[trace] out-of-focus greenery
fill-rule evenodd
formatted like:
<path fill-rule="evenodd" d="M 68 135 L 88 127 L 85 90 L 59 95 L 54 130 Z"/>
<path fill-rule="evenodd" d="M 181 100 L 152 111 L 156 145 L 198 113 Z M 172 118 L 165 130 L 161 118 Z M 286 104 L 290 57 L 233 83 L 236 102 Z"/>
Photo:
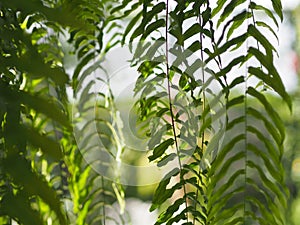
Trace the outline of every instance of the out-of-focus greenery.
<path fill-rule="evenodd" d="M 300 5 L 292 11 L 286 13 L 289 15 L 290 21 L 292 25 L 296 31 L 296 35 L 295 42 L 292 44 L 294 52 L 291 59 L 292 61 L 293 68 L 296 72 L 298 76 L 298 86 L 296 90 L 291 93 L 293 100 L 293 112 L 292 114 L 280 107 L 282 117 L 285 123 L 287 132 L 287 138 L 285 142 L 286 149 L 283 160 L 284 166 L 286 173 L 286 181 L 290 189 L 289 212 L 290 223 L 295 225 L 299 224 L 300 218 Z"/>

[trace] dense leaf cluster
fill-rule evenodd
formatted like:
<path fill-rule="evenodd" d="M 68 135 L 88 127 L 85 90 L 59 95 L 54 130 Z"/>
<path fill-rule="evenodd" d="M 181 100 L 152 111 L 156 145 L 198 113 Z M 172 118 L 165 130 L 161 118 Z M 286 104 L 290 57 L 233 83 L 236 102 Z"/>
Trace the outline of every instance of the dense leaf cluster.
<path fill-rule="evenodd" d="M 274 64 L 277 53 L 273 40 L 278 39 L 276 29 L 283 18 L 281 0 L 269 0 L 272 10 L 252 0 L 218 0 L 215 5 L 210 0 L 164 1 L 153 0 L 135 1 L 82 0 L 74 1 L 31 0 L 24 2 L 11 0 L 0 3 L 0 125 L 0 223 L 9 225 L 13 219 L 21 224 L 118 224 L 129 224 L 126 216 L 124 190 L 120 165 L 126 148 L 121 121 L 111 88 L 110 76 L 103 66 L 106 54 L 117 46 L 128 45 L 132 55 L 131 65 L 140 73 L 134 88 L 139 121 L 147 125 L 141 127 L 141 131 L 148 140 L 149 161 L 162 168 L 170 168 L 157 186 L 150 211 L 159 210 L 160 214 L 155 224 L 286 224 L 285 212 L 289 193 L 285 185 L 283 167 L 281 163 L 285 130 L 280 116 L 269 101 L 268 94 L 274 93 L 281 97 L 290 109 L 292 104 Z M 67 74 L 62 40 L 67 40 L 76 58 L 73 71 Z M 110 181 L 104 175 L 113 176 Z"/>

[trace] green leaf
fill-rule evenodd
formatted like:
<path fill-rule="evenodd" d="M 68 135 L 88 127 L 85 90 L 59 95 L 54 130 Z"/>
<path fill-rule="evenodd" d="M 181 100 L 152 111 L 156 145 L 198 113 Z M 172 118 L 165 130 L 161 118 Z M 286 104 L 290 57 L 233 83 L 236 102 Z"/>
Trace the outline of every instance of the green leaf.
<path fill-rule="evenodd" d="M 247 110 L 247 112 L 248 114 L 253 116 L 260 120 L 260 122 L 263 121 L 267 130 L 268 130 L 269 134 L 271 134 L 278 146 L 280 146 L 282 144 L 284 137 L 284 136 L 279 135 L 282 133 L 284 133 L 284 130 L 283 130 L 279 133 L 279 131 L 275 129 L 275 128 L 272 122 L 268 120 L 267 119 L 262 113 L 252 107 L 248 107 Z"/>
<path fill-rule="evenodd" d="M 176 200 L 173 204 L 168 207 L 166 211 L 160 214 L 157 221 L 156 220 L 156 224 L 162 224 L 169 220 L 173 215 L 179 208 L 184 202 L 185 204 L 185 200 L 184 198 L 180 198 Z"/>
<path fill-rule="evenodd" d="M 69 121 L 67 117 L 58 107 L 58 105 L 48 99 L 37 96 L 31 95 L 30 93 L 23 91 L 16 91 L 12 90 L 4 84 L 0 82 L 0 84 L 1 96 L 5 97 L 8 102 L 16 104 L 16 98 L 20 103 L 30 107 L 34 109 L 38 112 L 44 114 L 50 118 L 58 122 L 62 125 L 69 129 L 71 129 L 71 127 Z"/>
<path fill-rule="evenodd" d="M 282 22 L 283 20 L 283 16 L 282 7 L 281 0 L 272 0 L 272 4 L 275 11 L 280 18 Z"/>
<path fill-rule="evenodd" d="M 123 0 L 125 1 L 122 1 L 120 5 L 118 5 L 114 6 L 110 12 L 110 13 L 114 14 L 113 13 L 119 12 L 119 11 L 127 6 L 128 6 L 128 4 L 132 1 L 128 0 Z"/>
<path fill-rule="evenodd" d="M 212 17 L 213 17 L 219 12 L 220 12 L 224 5 L 225 5 L 226 1 L 227 0 L 218 0 L 217 3 L 217 7 L 213 9 L 212 13 Z"/>
<path fill-rule="evenodd" d="M 245 0 L 232 0 L 232 2 L 231 0 L 227 6 L 226 6 L 221 15 L 217 23 L 217 27 L 219 27 L 222 22 L 233 12 L 236 7 L 244 3 L 245 2 L 247 1 Z"/>
<path fill-rule="evenodd" d="M 263 21 L 256 21 L 256 24 L 257 26 L 267 28 L 274 36 L 277 40 L 277 41 L 279 45 L 279 40 L 278 36 L 275 32 L 273 28 L 268 24 Z"/>
<path fill-rule="evenodd" d="M 245 82 L 245 77 L 244 76 L 241 76 L 237 77 L 231 82 L 229 86 L 231 89 L 236 86 L 236 85 L 241 84 L 244 82 Z"/>
<path fill-rule="evenodd" d="M 179 81 L 179 87 L 182 89 L 184 89 L 188 82 L 188 77 L 185 75 L 181 75 Z"/>
<path fill-rule="evenodd" d="M 158 15 L 159 15 L 159 13 L 166 9 L 166 5 L 165 2 L 159 2 L 159 3 L 153 6 L 150 11 L 147 12 L 145 17 L 142 19 L 146 19 L 144 21 L 146 24 L 150 22 L 152 19 L 154 17 Z"/>
<path fill-rule="evenodd" d="M 268 138 L 264 136 L 264 134 L 257 129 L 252 126 L 248 126 L 247 129 L 250 132 L 256 135 L 259 140 L 264 144 L 268 152 L 268 155 L 273 162 L 277 165 L 278 165 L 277 170 L 277 172 L 279 172 L 282 174 L 284 174 L 284 170 L 282 165 L 280 163 L 280 155 L 284 154 L 283 153 L 280 148 L 279 150 L 274 147 L 273 141 L 272 141 Z"/>
<path fill-rule="evenodd" d="M 219 71 L 221 72 L 216 73 L 216 77 L 219 78 L 225 76 L 232 70 L 234 66 L 236 66 L 245 62 L 245 56 L 243 55 L 241 56 L 239 56 L 230 61 L 230 63 L 226 66 Z"/>
<path fill-rule="evenodd" d="M 53 157 L 53 159 L 58 160 L 62 158 L 63 156 L 63 154 L 62 149 L 61 149 L 59 144 L 53 140 L 44 136 L 40 135 L 36 130 L 27 128 L 25 127 L 20 127 L 19 130 L 19 132 L 23 134 L 32 145 L 38 148 L 41 148 L 42 151 L 49 156 Z"/>
<path fill-rule="evenodd" d="M 16 195 L 14 195 L 11 193 L 5 193 L 0 202 L 0 206 L 1 214 L 3 215 L 7 215 L 15 220 L 20 222 L 25 225 L 30 225 L 34 224 L 39 225 L 44 225 L 44 222 L 36 210 L 33 210 L 28 200 L 25 196 L 20 196 L 20 194 Z"/>
<path fill-rule="evenodd" d="M 244 152 L 240 152 L 235 154 L 231 157 L 226 158 L 226 160 L 224 163 L 221 161 L 219 166 L 223 166 L 222 167 L 220 171 L 216 171 L 216 167 L 217 169 L 218 165 L 213 164 L 211 169 L 215 170 L 214 171 L 214 179 L 212 183 L 213 186 L 215 186 L 217 182 L 221 180 L 225 176 L 229 173 L 230 173 L 230 170 L 229 170 L 232 165 L 233 164 L 238 161 L 244 158 L 245 157 L 245 153 Z M 214 200 L 216 196 L 213 196 L 211 200 L 213 201 Z M 220 158 L 219 158 L 216 160 L 225 160 Z M 213 193 L 208 192 L 209 195 Z"/>
<path fill-rule="evenodd" d="M 41 97 L 30 95 L 30 94 L 23 91 L 20 91 L 18 95 L 21 102 L 26 105 L 34 109 L 38 112 L 42 113 L 48 117 L 56 121 L 67 128 L 67 129 L 71 130 L 71 125 L 70 125 L 68 117 L 64 114 L 62 110 L 59 109 L 58 105 L 51 101 Z"/>
<path fill-rule="evenodd" d="M 258 199 L 252 196 L 247 196 L 246 200 L 252 204 L 256 206 L 266 219 L 268 222 L 268 223 L 272 222 L 271 223 L 277 224 L 274 220 L 273 212 L 271 213 L 265 205 L 261 203 Z M 251 215 L 252 219 L 258 220 L 260 223 L 261 224 L 268 224 L 264 222 L 263 221 L 265 220 L 259 221 L 257 217 L 254 213 L 253 213 L 249 211 L 246 213 L 249 215 Z"/>
<path fill-rule="evenodd" d="M 246 122 L 245 121 L 245 116 L 243 115 L 241 116 L 240 116 L 232 120 L 227 124 L 226 129 L 228 131 L 229 131 L 234 128 L 234 127 L 240 123 Z"/>
<path fill-rule="evenodd" d="M 172 138 L 170 138 L 166 140 L 154 148 L 153 153 L 154 154 L 148 157 L 149 161 L 152 161 L 162 156 L 168 148 L 170 146 L 174 144 L 174 139 Z"/>
<path fill-rule="evenodd" d="M 131 9 L 125 11 L 123 15 L 121 17 L 115 18 L 118 19 L 124 18 L 128 16 L 141 6 L 141 2 L 138 2 L 134 3 L 131 7 Z M 124 8 L 124 5 L 119 9 L 125 8 L 126 6 Z"/>
<path fill-rule="evenodd" d="M 265 166 L 267 169 L 268 173 L 270 173 L 275 180 L 281 183 L 283 182 L 283 178 L 279 172 L 278 174 L 278 170 L 274 167 L 278 164 L 273 165 L 275 164 L 273 163 L 277 163 L 271 161 L 269 156 L 265 153 L 264 152 L 262 149 L 258 149 L 254 144 L 249 143 L 247 144 L 247 148 L 250 152 L 251 151 L 260 158 L 262 158 Z"/>
<path fill-rule="evenodd" d="M 279 27 L 279 25 L 275 17 L 272 12 L 272 11 L 261 5 L 257 5 L 255 2 L 251 1 L 250 5 L 250 9 L 258 10 L 263 11 L 264 11 L 264 13 L 271 18 L 277 27 Z M 279 0 L 275 0 L 277 1 Z"/>
<path fill-rule="evenodd" d="M 173 161 L 177 156 L 178 155 L 174 153 L 170 153 L 172 154 L 169 154 L 163 157 L 157 164 L 158 167 L 162 167 L 168 164 L 168 163 Z"/>
<path fill-rule="evenodd" d="M 272 44 L 269 41 L 254 25 L 250 24 L 248 27 L 248 33 L 253 37 L 259 42 L 260 42 L 265 49 L 267 54 L 272 54 L 272 50 L 273 51 L 277 52 L 276 51 Z"/>
<path fill-rule="evenodd" d="M 89 53 L 82 58 L 79 63 L 76 67 L 73 74 L 73 78 L 71 79 L 75 80 L 78 79 L 79 76 L 82 70 L 95 56 L 95 52 L 94 51 L 90 53 Z M 76 89 L 76 87 L 73 88 Z"/>
<path fill-rule="evenodd" d="M 258 206 L 262 212 L 266 214 L 265 217 L 268 218 L 268 221 L 272 221 L 273 220 L 281 214 L 282 207 L 278 206 L 274 201 L 273 197 L 268 193 L 265 193 L 262 189 L 262 188 L 258 186 L 257 182 L 250 178 L 247 178 L 247 184 L 258 193 L 262 194 L 261 195 L 260 199 L 264 198 L 267 202 L 267 208 L 266 205 L 259 203 Z M 252 204 L 257 205 L 257 200 L 253 200 L 256 199 L 250 196 L 248 197 L 247 198 L 247 202 L 248 201 Z M 272 212 L 271 214 L 269 211 L 269 210 Z M 264 207 L 259 207 L 262 206 Z M 268 207 L 268 211 L 267 209 Z"/>
<path fill-rule="evenodd" d="M 165 39 L 166 38 L 162 37 L 158 39 L 151 45 L 143 58 L 144 58 L 150 61 L 151 59 L 152 61 L 154 57 L 161 48 L 165 43 Z"/>
<path fill-rule="evenodd" d="M 62 68 L 53 68 L 48 64 L 44 63 L 44 59 L 37 53 L 35 49 L 34 49 L 19 57 L 12 56 L 8 57 L 0 57 L 0 62 L 1 64 L 6 66 L 7 67 L 15 67 L 19 70 L 28 73 L 32 79 L 49 78 L 54 81 L 57 85 L 63 85 L 67 83 L 69 79 L 67 74 L 64 72 Z M 35 66 L 31 66 L 33 61 L 35 62 Z"/>
<path fill-rule="evenodd" d="M 249 160 L 247 162 L 247 166 L 256 170 L 257 171 L 259 176 L 262 183 L 266 189 L 272 191 L 276 196 L 279 200 L 280 204 L 285 207 L 287 207 L 287 199 L 284 192 L 280 189 L 280 186 L 276 183 L 271 181 L 265 174 L 265 173 L 260 166 L 259 166 L 255 163 Z"/>
<path fill-rule="evenodd" d="M 55 191 L 48 186 L 48 184 L 31 169 L 30 162 L 21 156 L 17 155 L 12 155 L 1 162 L 7 172 L 12 176 L 15 182 L 23 186 L 25 191 L 32 196 L 37 195 L 41 197 L 50 207 L 56 214 L 58 218 L 61 225 L 68 225 L 64 214 L 61 208 L 61 205 Z"/>
<path fill-rule="evenodd" d="M 243 23 L 245 21 L 251 17 L 251 13 L 247 12 L 248 11 L 244 11 L 242 12 L 237 15 L 232 19 L 233 23 L 230 27 L 227 34 L 227 41 L 230 38 L 234 31 L 240 27 Z"/>
<path fill-rule="evenodd" d="M 208 175 L 209 177 L 213 175 L 214 175 L 218 168 L 222 166 L 222 163 L 225 158 L 227 154 L 229 154 L 233 147 L 238 143 L 244 140 L 245 138 L 245 134 L 241 134 L 231 139 L 230 142 L 225 145 L 217 156 L 212 163 L 212 166 L 210 170 Z M 238 156 L 234 156 L 232 157 L 240 158 L 241 156 L 239 153 Z"/>
<path fill-rule="evenodd" d="M 248 69 L 250 74 L 252 74 L 254 75 L 268 85 L 275 91 L 280 95 L 287 104 L 289 107 L 291 111 L 292 107 L 292 102 L 291 98 L 287 92 L 286 91 L 281 79 L 277 73 L 276 71 L 276 75 L 272 77 L 269 75 L 264 73 L 261 68 L 253 67 L 250 66 Z M 274 71 L 273 69 L 272 71 Z"/>
<path fill-rule="evenodd" d="M 168 199 L 173 195 L 174 191 L 175 190 L 167 189 L 167 186 L 170 182 L 170 180 L 172 176 L 176 176 L 178 175 L 180 171 L 178 168 L 174 168 L 161 180 L 157 188 L 153 197 L 152 204 L 150 210 L 150 212 L 154 211 L 157 208 Z"/>
<path fill-rule="evenodd" d="M 151 151 L 154 147 L 154 146 L 158 145 L 160 143 L 164 133 L 169 129 L 170 129 L 168 125 L 165 125 L 158 130 L 152 135 L 151 136 L 151 137 L 148 143 L 148 147 Z M 163 112 L 157 112 L 160 113 L 165 112 L 170 110 L 167 108 L 163 108 L 161 111 Z M 156 115 L 159 117 L 160 117 L 164 114 L 158 114 L 160 115 Z"/>
<path fill-rule="evenodd" d="M 227 109 L 231 108 L 233 106 L 244 103 L 245 98 L 242 94 L 241 96 L 236 97 L 232 99 L 230 99 L 226 105 Z"/>
<path fill-rule="evenodd" d="M 209 56 L 205 61 L 206 64 L 216 57 L 217 56 L 222 54 L 227 51 L 231 48 L 241 44 L 245 42 L 245 41 L 248 37 L 248 35 L 249 34 L 245 33 L 228 41 L 222 45 L 223 46 L 217 48 L 214 53 L 209 53 L 208 52 Z"/>
<path fill-rule="evenodd" d="M 208 217 L 207 221 L 210 221 L 210 223 L 217 224 L 227 224 L 226 222 L 224 223 L 224 220 L 230 219 L 234 217 L 235 213 L 237 213 L 243 207 L 245 203 L 243 202 L 239 202 L 237 203 L 233 206 L 224 209 L 224 207 L 228 201 L 234 197 L 236 195 L 240 194 L 245 191 L 243 187 L 238 187 L 228 193 L 223 197 L 218 199 L 218 201 L 216 202 L 210 201 L 215 205 L 209 205 L 209 210 Z"/>
<path fill-rule="evenodd" d="M 133 33 L 130 38 L 130 42 L 131 42 L 139 36 L 143 34 L 145 32 L 146 26 L 150 23 L 154 16 L 158 15 L 158 14 L 166 8 L 165 3 L 166 2 L 160 2 L 152 8 L 152 10 L 145 13 L 143 13 L 143 18 L 141 24 L 137 27 Z M 149 29 L 150 31 L 150 28 Z"/>
<path fill-rule="evenodd" d="M 183 35 L 183 40 L 186 40 L 191 37 L 197 34 L 199 35 L 200 31 L 201 33 L 201 28 L 198 23 L 195 23 L 186 30 Z"/>
<path fill-rule="evenodd" d="M 285 135 L 285 131 L 284 126 L 280 117 L 277 112 L 273 109 L 272 105 L 268 102 L 265 96 L 254 89 L 255 88 L 249 87 L 247 91 L 247 93 L 256 98 L 259 100 L 266 110 L 268 114 L 275 124 L 279 131 L 282 137 L 286 136 Z"/>
<path fill-rule="evenodd" d="M 201 45 L 199 41 L 195 41 L 190 45 L 189 46 L 187 49 L 187 50 L 190 54 L 195 52 L 201 49 Z M 190 72 L 189 74 L 191 74 Z"/>
<path fill-rule="evenodd" d="M 208 194 L 211 194 L 211 202 L 213 202 L 217 200 L 217 199 L 221 199 L 223 194 L 232 187 L 234 187 L 235 182 L 242 176 L 245 175 L 245 170 L 243 169 L 239 169 L 241 170 L 237 170 L 233 175 L 232 174 L 225 184 L 222 184 L 216 191 L 212 193 L 208 192 Z M 213 183 L 212 181 L 211 185 L 216 185 L 216 182 L 220 179 L 213 179 Z M 221 172 L 221 173 L 225 175 L 225 173 Z"/>
<path fill-rule="evenodd" d="M 142 39 L 144 39 L 154 32 L 154 31 L 158 31 L 158 28 L 166 26 L 165 25 L 165 21 L 164 19 L 160 19 L 155 21 L 154 22 L 149 24 L 146 28 L 144 32 L 143 31 Z"/>

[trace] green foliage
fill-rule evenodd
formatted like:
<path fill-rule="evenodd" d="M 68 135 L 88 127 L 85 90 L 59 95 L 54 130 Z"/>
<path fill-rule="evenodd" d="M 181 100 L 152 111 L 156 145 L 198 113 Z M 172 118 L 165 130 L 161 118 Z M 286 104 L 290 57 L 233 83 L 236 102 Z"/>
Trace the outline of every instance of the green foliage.
<path fill-rule="evenodd" d="M 0 29 L 2 37 L 0 41 L 0 106 L 1 137 L 0 146 L 0 222 L 10 224 L 13 219 L 21 224 L 48 224 L 48 219 L 53 224 L 106 224 L 110 221 L 116 224 L 127 224 L 124 187 L 122 181 L 121 164 L 126 146 L 123 135 L 122 122 L 116 107 L 110 83 L 110 77 L 103 66 L 106 54 L 117 46 L 128 44 L 132 53 L 131 65 L 140 73 L 135 85 L 135 95 L 139 98 L 135 104 L 138 109 L 139 120 L 146 123 L 141 129 L 148 140 L 149 161 L 164 169 L 172 167 L 157 186 L 150 211 L 159 210 L 160 214 L 155 224 L 286 224 L 285 214 L 289 193 L 285 183 L 285 173 L 281 162 L 284 151 L 285 128 L 278 112 L 274 109 L 268 96 L 269 92 L 280 96 L 291 111 L 292 101 L 285 89 L 274 63 L 277 53 L 276 46 L 263 34 L 267 32 L 278 39 L 274 28 L 283 18 L 281 0 L 270 1 L 274 9 L 268 9 L 254 1 L 236 0 L 229 1 L 218 0 L 215 7 L 209 0 L 172 1 L 102 1 L 94 0 L 66 1 L 28 1 L 24 4 L 13 0 L 0 3 Z M 62 39 L 67 39 L 77 60 L 71 76 L 65 73 Z M 269 22 L 259 20 L 258 13 L 263 13 Z M 71 96 L 75 99 L 70 110 Z M 73 91 L 67 95 L 67 88 Z"/>
<path fill-rule="evenodd" d="M 291 110 L 291 100 L 284 87 L 273 62 L 275 48 L 262 33 L 269 31 L 276 36 L 272 27 L 257 19 L 257 11 L 262 11 L 278 26 L 277 15 L 282 21 L 282 10 L 280 1 L 272 1 L 275 15 L 268 9 L 251 1 L 218 1 L 216 7 L 212 8 L 209 1 L 176 1 L 175 5 L 168 2 L 161 2 L 158 6 L 154 1 L 140 2 L 144 12 L 139 23 L 135 17 L 129 24 L 125 31 L 133 30 L 129 41 L 137 39 L 144 42 L 143 51 L 137 48 L 135 54 L 136 63 L 141 65 L 139 70 L 141 74 L 137 83 L 137 92 L 142 92 L 139 102 L 143 119 L 150 117 L 156 112 L 160 112 L 159 117 L 170 116 L 170 120 L 160 120 L 160 124 L 156 124 L 155 129 L 150 130 L 151 136 L 149 148 L 153 155 L 149 156 L 150 161 L 156 161 L 159 166 L 163 160 L 174 155 L 166 164 L 177 160 L 177 172 L 162 180 L 156 191 L 151 210 L 161 207 L 165 208 L 160 215 L 156 224 L 172 224 L 176 222 L 187 224 L 249 224 L 260 223 L 285 224 L 284 213 L 287 204 L 288 192 L 284 182 L 284 172 L 280 162 L 283 152 L 284 128 L 280 117 L 269 102 L 265 93 L 266 88 L 281 96 Z M 221 95 L 215 95 L 214 102 L 210 96 L 209 80 L 207 74 L 217 81 L 223 90 Z M 150 52 L 158 40 L 162 40 L 166 50 L 158 64 L 153 62 L 159 61 Z M 160 98 L 151 104 L 146 104 L 161 93 L 157 90 L 164 84 L 168 97 L 167 104 L 159 104 Z M 211 110 L 213 102 L 220 104 L 222 97 L 225 103 L 215 117 Z M 217 129 L 213 129 L 214 119 L 227 118 Z M 194 118 L 198 126 L 192 126 L 182 118 Z M 180 105 L 176 102 L 183 97 L 187 99 L 186 105 Z M 244 93 L 236 96 L 237 90 L 244 87 Z M 170 127 L 161 134 L 160 128 L 167 126 Z M 199 70 L 190 70 L 196 62 Z M 170 185 L 171 176 L 175 177 L 175 184 Z M 191 116 L 184 108 L 196 113 Z M 205 137 L 208 132 L 213 133 L 210 138 Z M 160 77 L 159 83 L 152 77 Z M 153 141 L 161 137 L 162 142 Z M 174 153 L 168 148 L 173 145 Z M 141 67 L 147 62 L 148 68 Z M 160 21 L 164 21 L 165 25 L 159 25 Z M 201 55 L 193 59 L 194 54 Z M 169 199 L 170 204 L 163 204 Z M 252 108 L 254 103 L 258 108 Z M 191 39 L 195 40 L 191 46 Z M 192 141 L 196 138 L 201 141 Z M 143 56 L 140 52 L 146 52 Z M 243 73 L 241 77 L 236 75 Z M 176 76 L 180 78 L 178 83 Z"/>
<path fill-rule="evenodd" d="M 58 133 L 71 131 L 67 115 L 59 105 L 57 100 L 49 95 L 52 87 L 58 90 L 64 87 L 67 81 L 67 76 L 62 67 L 59 67 L 59 58 L 53 58 L 51 63 L 45 59 L 50 55 L 41 53 L 38 41 L 40 37 L 27 33 L 24 26 L 27 14 L 22 12 L 17 12 L 15 7 L 1 3 L 1 33 L 4 33 L 1 43 L 1 84 L 1 127 L 1 178 L 1 208 L 2 216 L 7 216 L 23 224 L 44 224 L 42 217 L 42 209 L 39 213 L 38 207 L 40 201 L 48 206 L 48 210 L 53 212 L 53 220 L 57 220 L 59 224 L 67 224 L 67 220 L 61 206 L 61 200 L 49 181 L 42 174 L 38 172 L 34 165 L 34 155 L 41 155 L 44 160 L 62 160 L 63 153 L 58 141 L 55 137 Z M 36 67 L 30 65 L 34 60 Z M 15 209 L 14 205 L 18 205 L 19 209 Z M 48 45 L 56 44 L 52 41 Z"/>

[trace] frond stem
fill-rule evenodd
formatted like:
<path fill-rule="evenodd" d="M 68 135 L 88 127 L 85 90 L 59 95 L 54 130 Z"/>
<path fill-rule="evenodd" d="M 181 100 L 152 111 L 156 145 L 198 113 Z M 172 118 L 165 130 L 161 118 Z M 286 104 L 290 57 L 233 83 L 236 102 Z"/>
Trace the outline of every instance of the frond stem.
<path fill-rule="evenodd" d="M 200 49 L 200 56 L 202 64 L 201 70 L 202 82 L 203 86 L 202 87 L 202 96 L 203 100 L 202 105 L 202 113 L 205 111 L 206 101 L 206 97 L 204 85 L 205 84 L 205 80 L 204 61 L 204 52 L 202 44 L 203 42 L 203 36 L 202 29 L 201 30 L 199 33 Z M 203 152 L 205 142 L 204 140 L 205 136 L 205 132 L 203 130 L 201 134 L 200 133 L 201 139 L 201 151 Z M 203 24 L 202 23 L 202 19 L 200 15 L 199 14 L 198 20 L 199 26 L 202 28 Z M 205 123 L 205 117 L 202 115 L 201 120 L 202 118 L 202 125 L 206 124 Z M 194 199 L 198 199 L 199 194 L 199 190 L 197 187 L 196 194 L 196 198 Z M 195 207 L 196 212 L 197 210 L 198 200 L 197 202 L 196 200 Z M 202 173 L 201 172 L 201 169 L 199 164 L 198 174 Z M 195 224 L 196 217 L 193 217 L 193 224 Z M 197 182 L 197 186 L 199 186 L 200 181 L 198 178 Z"/>
<path fill-rule="evenodd" d="M 256 20 L 255 18 L 253 9 L 252 8 L 250 9 L 251 11 L 253 26 L 256 27 Z M 257 39 L 256 41 L 257 48 L 260 52 L 260 47 L 259 42 Z M 266 89 L 266 85 L 264 81 L 263 84 L 263 88 Z M 262 71 L 263 66 L 262 68 L 262 64 L 260 61 L 260 68 Z M 252 0 L 250 0 L 250 5 L 252 2 Z M 249 26 L 249 23 L 248 24 Z"/>
<path fill-rule="evenodd" d="M 165 43 L 166 59 L 166 72 L 167 84 L 168 96 L 169 104 L 171 119 L 171 123 L 174 139 L 177 157 L 178 157 L 178 163 L 180 171 L 180 179 L 183 183 L 183 189 L 184 193 L 185 205 L 186 209 L 188 208 L 187 195 L 187 193 L 185 181 L 182 172 L 182 164 L 180 158 L 180 153 L 178 141 L 176 132 L 174 115 L 173 112 L 172 100 L 171 95 L 171 80 L 169 70 L 170 70 L 169 65 L 169 57 L 168 42 L 169 44 L 168 35 L 168 29 L 169 23 L 168 25 L 169 15 L 169 0 L 166 0 L 166 17 L 165 15 L 166 20 L 165 25 L 166 23 L 165 33 L 166 45 Z M 187 223 L 189 223 L 188 216 L 188 211 L 186 211 L 186 219 Z"/>
<path fill-rule="evenodd" d="M 245 172 L 244 181 L 244 190 L 243 194 L 244 202 L 243 214 L 244 214 L 243 218 L 244 220 L 244 224 L 246 224 L 246 213 L 247 209 L 246 209 L 247 183 L 247 177 L 248 173 L 247 172 L 248 168 L 247 163 L 248 159 L 247 148 L 248 139 L 247 134 L 248 133 L 247 128 L 248 124 L 247 119 L 247 110 L 248 106 L 247 101 L 247 92 L 248 84 L 247 80 L 248 76 L 248 61 L 246 62 L 244 80 L 245 80 L 244 93 L 244 111 L 245 117 L 244 130 L 245 138 L 244 145 L 245 163 L 244 168 Z M 246 43 L 246 49 L 248 52 L 249 46 L 249 41 L 247 38 Z M 250 7 L 250 3 L 251 5 L 252 0 L 249 0 L 249 4 L 247 9 L 249 13 Z M 250 23 L 249 24 L 249 19 L 247 19 L 247 28 L 249 27 Z M 253 13 L 252 16 L 253 18 Z"/>
<path fill-rule="evenodd" d="M 103 225 L 106 225 L 106 214 L 105 203 L 102 208 L 103 218 Z M 104 186 L 104 180 L 103 176 L 101 176 L 101 180 L 103 193 L 103 202 L 105 202 Z"/>

